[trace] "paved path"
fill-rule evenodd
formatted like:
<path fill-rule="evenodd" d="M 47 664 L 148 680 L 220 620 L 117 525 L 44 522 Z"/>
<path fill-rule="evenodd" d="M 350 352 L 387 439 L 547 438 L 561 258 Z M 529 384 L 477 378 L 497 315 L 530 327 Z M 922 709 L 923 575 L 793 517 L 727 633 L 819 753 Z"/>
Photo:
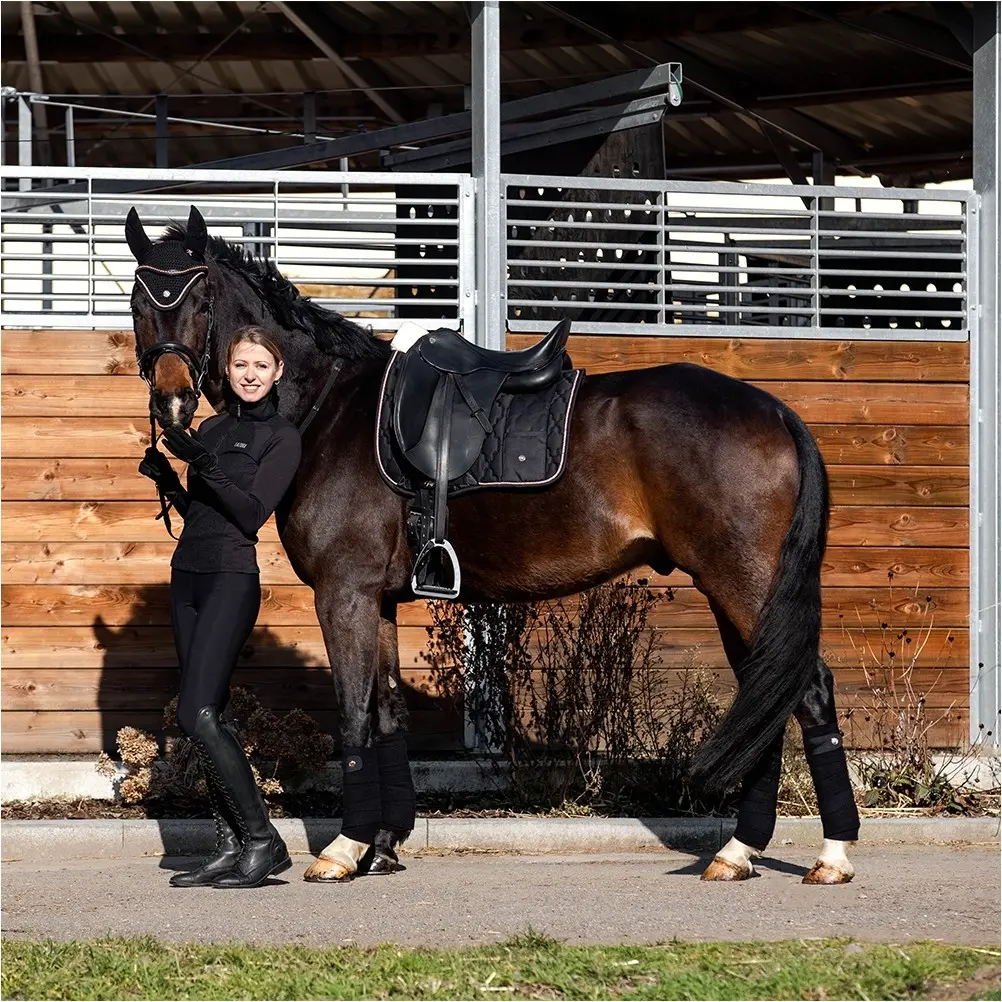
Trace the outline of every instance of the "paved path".
<path fill-rule="evenodd" d="M 850 885 L 828 888 L 802 886 L 799 879 L 814 859 L 810 851 L 785 847 L 781 857 L 760 862 L 761 877 L 738 885 L 701 883 L 697 877 L 706 859 L 674 853 L 551 856 L 467 855 L 405 857 L 407 872 L 340 885 L 307 884 L 300 879 L 307 857 L 270 886 L 250 892 L 168 888 L 169 870 L 183 866 L 184 860 L 101 860 L 42 863 L 18 862 L 3 864 L 3 935 L 68 938 L 147 934 L 170 939 L 205 942 L 230 940 L 321 945 L 395 943 L 432 946 L 468 945 L 499 940 L 529 926 L 571 943 L 652 942 L 670 939 L 763 939 L 840 936 L 900 942 L 927 937 L 969 944 L 997 944 L 1000 934 L 1000 881 L 998 848 L 858 848 L 853 854 L 858 876 Z"/>

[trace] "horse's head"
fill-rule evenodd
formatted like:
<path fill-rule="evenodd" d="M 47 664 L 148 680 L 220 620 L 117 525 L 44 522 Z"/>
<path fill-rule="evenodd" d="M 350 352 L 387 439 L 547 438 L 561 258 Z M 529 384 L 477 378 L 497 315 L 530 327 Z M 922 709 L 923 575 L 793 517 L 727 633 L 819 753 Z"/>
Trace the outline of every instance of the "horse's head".
<path fill-rule="evenodd" d="M 213 333 L 213 294 L 209 268 L 206 262 L 207 232 L 204 218 L 193 206 L 183 236 L 173 236 L 153 242 L 148 238 L 135 208 L 130 209 L 125 228 L 128 244 L 137 261 L 131 304 L 140 373 L 150 386 L 150 414 L 163 427 L 173 424 L 188 427 L 195 413 L 202 386 L 210 365 Z"/>

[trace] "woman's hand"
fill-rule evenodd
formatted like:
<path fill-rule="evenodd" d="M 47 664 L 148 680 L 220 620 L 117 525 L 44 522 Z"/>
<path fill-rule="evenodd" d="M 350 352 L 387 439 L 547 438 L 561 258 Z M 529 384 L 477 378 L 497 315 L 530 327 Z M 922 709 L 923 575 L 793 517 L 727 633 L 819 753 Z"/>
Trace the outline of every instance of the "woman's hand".
<path fill-rule="evenodd" d="M 176 472 L 165 455 L 153 446 L 146 448 L 144 456 L 138 467 L 138 472 L 152 480 L 162 489 L 172 489 L 181 487 L 180 480 Z"/>
<path fill-rule="evenodd" d="M 203 470 L 215 464 L 216 459 L 206 448 L 197 432 L 193 429 L 185 431 L 171 424 L 164 432 L 163 437 L 164 444 L 174 455 L 192 466 L 197 470 Z"/>

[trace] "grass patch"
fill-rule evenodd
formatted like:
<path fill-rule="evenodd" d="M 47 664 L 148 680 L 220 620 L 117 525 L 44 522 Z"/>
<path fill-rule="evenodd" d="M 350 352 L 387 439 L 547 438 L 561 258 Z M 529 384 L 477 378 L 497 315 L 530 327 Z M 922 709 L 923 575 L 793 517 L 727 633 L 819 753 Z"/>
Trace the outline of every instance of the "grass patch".
<path fill-rule="evenodd" d="M 172 944 L 145 938 L 74 942 L 5 940 L 3 947 L 2 994 L 5 999 L 556 999 L 846 999 L 998 998 L 997 985 L 983 979 L 986 961 L 997 971 L 996 953 L 925 941 L 904 946 L 861 944 L 840 940 L 734 944 L 667 943 L 653 946 L 567 946 L 531 929 L 497 945 L 451 950 L 408 949 L 387 945 L 371 949 Z M 976 971 L 981 975 L 966 995 L 963 987 Z"/>

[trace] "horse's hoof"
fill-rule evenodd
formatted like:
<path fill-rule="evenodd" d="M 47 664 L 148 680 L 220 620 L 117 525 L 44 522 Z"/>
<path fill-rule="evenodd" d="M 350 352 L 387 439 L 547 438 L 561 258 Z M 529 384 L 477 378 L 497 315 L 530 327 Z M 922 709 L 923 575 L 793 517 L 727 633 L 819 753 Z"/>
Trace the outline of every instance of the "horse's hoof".
<path fill-rule="evenodd" d="M 755 874 L 749 862 L 745 870 L 733 863 L 718 856 L 713 859 L 701 876 L 701 880 L 708 881 L 742 881 L 750 878 Z"/>
<path fill-rule="evenodd" d="M 330 859 L 321 855 L 311 863 L 304 873 L 304 880 L 310 882 L 350 882 L 356 874 L 342 863 Z"/>
<path fill-rule="evenodd" d="M 365 875 L 369 876 L 380 875 L 387 875 L 402 871 L 406 868 L 395 857 L 381 853 L 376 853 L 371 863 L 365 871 Z M 362 875 L 360 867 L 360 875 Z"/>
<path fill-rule="evenodd" d="M 854 875 L 830 864 L 818 861 L 803 878 L 802 883 L 816 885 L 833 885 L 849 883 Z"/>

